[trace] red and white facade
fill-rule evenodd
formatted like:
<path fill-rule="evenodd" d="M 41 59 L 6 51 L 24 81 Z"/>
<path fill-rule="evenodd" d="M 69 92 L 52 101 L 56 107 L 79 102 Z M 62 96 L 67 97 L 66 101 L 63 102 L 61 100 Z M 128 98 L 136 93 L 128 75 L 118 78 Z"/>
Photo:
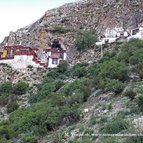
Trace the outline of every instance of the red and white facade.
<path fill-rule="evenodd" d="M 66 58 L 66 50 L 62 50 L 57 48 L 48 48 L 50 49 L 46 49 L 45 48 L 44 53 L 46 56 L 48 60 L 48 67 L 51 68 L 56 68 L 59 63 L 66 60 L 67 56 Z"/>
<path fill-rule="evenodd" d="M 56 68 L 59 63 L 64 60 L 65 62 L 66 58 L 66 51 L 61 49 L 55 48 L 48 48 L 41 51 L 37 49 L 33 49 L 29 47 L 25 47 L 21 45 L 15 45 L 13 46 L 5 46 L 2 52 L 0 52 L 0 63 L 4 63 L 10 65 L 12 68 L 17 69 L 22 69 L 27 67 L 28 66 L 38 67 L 51 68 Z M 40 51 L 41 53 L 39 57 L 39 55 Z"/>

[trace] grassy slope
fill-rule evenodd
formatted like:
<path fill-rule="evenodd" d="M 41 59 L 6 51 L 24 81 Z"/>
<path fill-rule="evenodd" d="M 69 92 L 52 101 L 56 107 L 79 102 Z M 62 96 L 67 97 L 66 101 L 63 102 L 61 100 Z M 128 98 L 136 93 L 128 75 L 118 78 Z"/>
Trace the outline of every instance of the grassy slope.
<path fill-rule="evenodd" d="M 31 106 L 25 109 L 26 108 L 17 109 L 11 114 L 9 119 L 1 123 L 0 126 L 1 142 L 18 142 L 34 143 L 41 139 L 44 142 L 63 142 L 67 141 L 73 143 L 85 142 L 86 143 L 95 142 L 99 140 L 104 143 L 113 142 L 133 142 L 139 142 L 142 138 L 138 141 L 136 138 L 116 137 L 92 137 L 92 133 L 108 133 L 112 134 L 121 133 L 133 133 L 136 131 L 133 126 L 133 119 L 142 116 L 142 75 L 143 71 L 142 69 L 143 59 L 142 55 L 143 49 L 143 41 L 139 40 L 133 40 L 123 45 L 116 46 L 116 50 L 105 54 L 102 60 L 97 63 L 89 64 L 84 63 L 75 65 L 73 68 L 67 68 L 66 63 L 61 64 L 58 68 L 50 71 L 47 76 L 41 84 L 34 85 L 27 91 L 30 95 L 29 100 Z M 132 81 L 129 76 L 131 73 L 135 73 L 139 75 L 140 79 L 135 79 Z M 131 94 L 125 94 L 129 97 L 124 97 L 124 92 L 128 92 L 127 88 L 136 93 L 132 98 Z M 98 89 L 102 89 L 102 94 L 95 96 L 90 96 Z M 84 134 L 85 137 L 76 137 L 70 133 Z M 88 108 L 90 112 L 86 113 L 83 112 L 84 108 Z M 37 93 L 32 93 L 32 88 L 37 88 Z"/>

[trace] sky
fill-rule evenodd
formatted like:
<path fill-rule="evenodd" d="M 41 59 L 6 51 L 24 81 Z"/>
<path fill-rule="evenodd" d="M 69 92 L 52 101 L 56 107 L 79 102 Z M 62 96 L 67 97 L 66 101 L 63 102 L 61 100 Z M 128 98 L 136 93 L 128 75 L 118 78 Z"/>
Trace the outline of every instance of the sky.
<path fill-rule="evenodd" d="M 78 1 L 76 0 L 0 0 L 0 42 L 2 42 L 5 36 L 8 36 L 10 31 L 15 31 L 20 28 L 24 27 L 34 22 L 44 15 L 45 12 L 49 9 L 55 8 L 60 6 L 66 3 Z"/>

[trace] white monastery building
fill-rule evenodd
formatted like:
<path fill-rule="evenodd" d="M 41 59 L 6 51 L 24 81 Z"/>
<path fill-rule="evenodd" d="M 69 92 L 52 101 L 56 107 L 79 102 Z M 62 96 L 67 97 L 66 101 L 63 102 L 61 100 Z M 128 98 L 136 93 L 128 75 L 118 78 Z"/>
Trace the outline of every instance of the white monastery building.
<path fill-rule="evenodd" d="M 60 62 L 65 61 L 66 61 L 66 50 L 63 50 L 60 45 L 58 40 L 54 40 L 54 41 L 51 47 L 46 48 L 42 50 L 34 49 L 33 49 L 30 47 L 25 47 L 21 45 L 14 45 L 10 46 L 8 45 L 4 46 L 3 50 L 4 51 L 0 52 L 0 63 L 4 63 L 10 65 L 12 68 L 17 69 L 21 69 L 25 68 L 29 66 L 37 67 L 50 68 L 56 68 Z"/>

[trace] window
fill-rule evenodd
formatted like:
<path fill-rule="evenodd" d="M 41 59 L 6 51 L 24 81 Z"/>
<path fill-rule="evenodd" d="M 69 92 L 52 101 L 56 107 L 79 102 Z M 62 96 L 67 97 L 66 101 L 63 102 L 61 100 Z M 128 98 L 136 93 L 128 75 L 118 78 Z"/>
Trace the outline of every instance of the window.
<path fill-rule="evenodd" d="M 58 64 L 58 59 L 53 58 L 52 60 L 52 64 Z"/>

